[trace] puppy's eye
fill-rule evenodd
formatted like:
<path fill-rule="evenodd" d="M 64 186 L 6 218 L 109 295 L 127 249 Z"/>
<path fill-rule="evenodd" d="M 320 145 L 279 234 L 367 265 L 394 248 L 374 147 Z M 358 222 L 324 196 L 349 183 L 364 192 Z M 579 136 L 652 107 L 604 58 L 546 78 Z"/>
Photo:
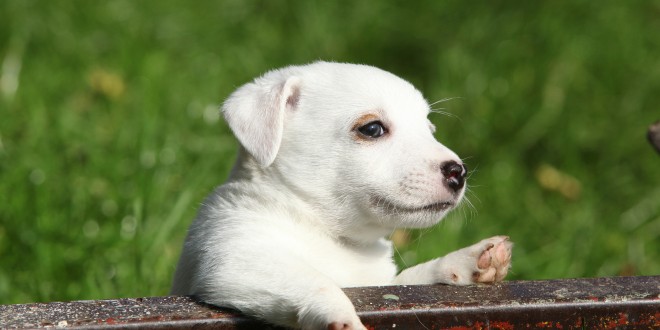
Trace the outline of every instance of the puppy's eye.
<path fill-rule="evenodd" d="M 375 121 L 367 124 L 358 128 L 358 131 L 365 136 L 369 137 L 370 138 L 376 138 L 380 137 L 386 133 L 386 129 L 380 121 Z"/>

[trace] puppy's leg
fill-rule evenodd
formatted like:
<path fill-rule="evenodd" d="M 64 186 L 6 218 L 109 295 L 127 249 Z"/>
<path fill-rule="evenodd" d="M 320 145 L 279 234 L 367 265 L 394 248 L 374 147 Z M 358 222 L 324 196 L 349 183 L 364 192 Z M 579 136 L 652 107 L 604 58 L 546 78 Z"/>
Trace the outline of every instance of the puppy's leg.
<path fill-rule="evenodd" d="M 395 279 L 395 284 L 429 284 L 440 283 L 458 285 L 465 285 L 477 283 L 491 283 L 503 280 L 510 268 L 512 244 L 507 236 L 496 236 L 481 241 L 471 246 L 450 253 L 445 256 L 404 270 Z"/>
<path fill-rule="evenodd" d="M 311 290 L 317 294 L 308 297 L 298 312 L 298 322 L 302 329 L 354 330 L 366 330 L 356 313 L 355 309 L 350 301 L 338 286 L 333 285 L 331 286 L 317 287 Z"/>
<path fill-rule="evenodd" d="M 198 280 L 200 285 L 194 293 L 207 303 L 237 309 L 248 315 L 279 325 L 312 330 L 323 329 L 365 330 L 351 302 L 341 289 L 330 279 L 301 263 L 279 260 L 277 268 L 269 268 L 267 263 L 257 257 L 257 262 L 251 263 L 249 269 L 241 268 L 224 267 L 222 271 Z"/>

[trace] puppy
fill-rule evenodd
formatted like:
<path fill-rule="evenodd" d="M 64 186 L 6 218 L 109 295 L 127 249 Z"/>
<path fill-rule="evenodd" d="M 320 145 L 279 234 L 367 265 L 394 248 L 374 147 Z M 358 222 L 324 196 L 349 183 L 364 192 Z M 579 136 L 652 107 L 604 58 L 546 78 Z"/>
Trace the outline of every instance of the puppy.
<path fill-rule="evenodd" d="M 459 285 L 501 281 L 509 270 L 512 245 L 505 236 L 493 237 L 445 256 L 407 269 L 398 274 L 392 256 L 392 243 L 385 238 L 397 228 L 424 228 L 434 225 L 460 202 L 464 194 L 467 169 L 456 154 L 434 139 L 434 127 L 428 119 L 429 105 L 412 85 L 390 73 L 365 65 L 319 62 L 308 65 L 287 67 L 269 72 L 236 90 L 221 107 L 225 118 L 242 147 L 235 165 L 227 181 L 208 196 L 190 228 L 174 278 L 172 294 L 193 295 L 210 304 L 235 309 L 274 324 L 306 329 L 364 329 L 352 304 L 340 288 L 344 287 L 442 283 Z"/>

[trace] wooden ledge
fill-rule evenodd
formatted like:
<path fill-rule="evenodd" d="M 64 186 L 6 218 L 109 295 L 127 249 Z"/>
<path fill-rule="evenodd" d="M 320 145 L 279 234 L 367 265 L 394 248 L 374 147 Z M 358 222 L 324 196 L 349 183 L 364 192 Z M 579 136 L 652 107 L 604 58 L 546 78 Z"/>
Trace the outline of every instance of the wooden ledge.
<path fill-rule="evenodd" d="M 459 287 L 442 285 L 422 286 L 399 286 L 350 288 L 345 291 L 354 304 L 363 322 L 370 329 L 489 329 L 548 328 L 660 328 L 660 276 L 626 277 L 532 281 L 510 281 L 494 285 Z M 199 303 L 190 297 L 172 296 L 168 297 L 134 298 L 107 300 L 41 303 L 11 305 L 0 305 L 0 328 L 37 328 L 41 327 L 74 328 L 124 328 L 267 329 L 277 329 L 234 312 Z"/>

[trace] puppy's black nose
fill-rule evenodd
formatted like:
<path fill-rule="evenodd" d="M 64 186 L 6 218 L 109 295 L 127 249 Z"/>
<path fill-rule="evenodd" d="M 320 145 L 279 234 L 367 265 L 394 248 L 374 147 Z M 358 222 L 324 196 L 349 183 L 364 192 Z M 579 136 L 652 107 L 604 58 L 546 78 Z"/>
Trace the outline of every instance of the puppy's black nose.
<path fill-rule="evenodd" d="M 467 174 L 467 169 L 465 165 L 457 163 L 456 161 L 448 161 L 441 164 L 441 171 L 445 179 L 445 183 L 447 187 L 456 192 L 463 188 L 465 183 L 465 178 Z"/>

